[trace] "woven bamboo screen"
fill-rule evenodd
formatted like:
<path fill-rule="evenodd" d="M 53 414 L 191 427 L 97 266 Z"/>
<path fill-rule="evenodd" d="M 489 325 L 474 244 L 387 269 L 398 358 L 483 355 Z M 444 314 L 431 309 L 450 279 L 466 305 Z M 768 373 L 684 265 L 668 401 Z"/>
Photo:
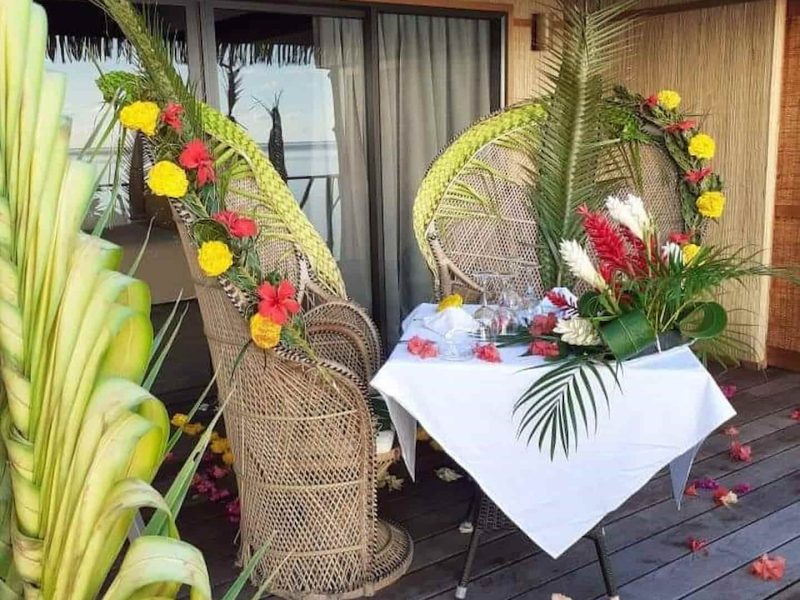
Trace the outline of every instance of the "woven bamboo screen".
<path fill-rule="evenodd" d="M 717 140 L 717 155 L 710 165 L 725 178 L 728 204 L 720 225 L 709 227 L 710 241 L 761 249 L 768 245 L 771 221 L 770 199 L 766 199 L 769 130 L 770 82 L 773 54 L 775 2 L 746 3 L 644 17 L 617 78 L 633 90 L 648 93 L 668 88 L 680 91 L 685 107 L 707 114 L 703 128 Z M 764 279 L 728 289 L 721 300 L 729 308 L 746 308 L 752 315 L 738 314 L 736 319 L 752 318 L 757 327 L 750 332 L 756 337 L 759 356 L 747 358 L 763 359 L 768 306 L 766 293 L 769 282 Z"/>

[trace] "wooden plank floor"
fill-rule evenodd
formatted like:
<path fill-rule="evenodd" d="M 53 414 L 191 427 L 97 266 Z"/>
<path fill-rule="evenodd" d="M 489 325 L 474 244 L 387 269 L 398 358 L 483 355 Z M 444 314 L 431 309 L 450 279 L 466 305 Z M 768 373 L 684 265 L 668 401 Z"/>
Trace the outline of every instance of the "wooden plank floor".
<path fill-rule="evenodd" d="M 728 455 L 728 439 L 720 433 L 712 435 L 701 448 L 691 478 L 712 477 L 728 488 L 746 482 L 752 489 L 735 507 L 716 507 L 709 495 L 687 499 L 679 512 L 671 497 L 668 475 L 661 473 L 607 519 L 607 535 L 622 600 L 781 600 L 800 599 L 800 424 L 789 417 L 793 408 L 800 407 L 800 375 L 774 370 L 763 373 L 736 369 L 720 377 L 724 382 L 736 384 L 739 390 L 733 401 L 739 414 L 731 422 L 740 428 L 740 441 L 752 445 L 752 462 L 733 462 Z M 418 483 L 407 481 L 401 492 L 381 492 L 379 505 L 382 516 L 403 524 L 410 531 L 415 543 L 414 560 L 406 576 L 376 596 L 380 600 L 452 599 L 469 537 L 458 532 L 457 526 L 466 513 L 472 490 L 466 479 L 451 483 L 441 482 L 432 471 L 439 466 L 454 466 L 445 454 L 432 451 L 425 445 L 418 457 Z M 514 530 L 487 533 L 479 547 L 468 598 L 492 600 L 548 600 L 556 591 L 577 600 L 604 598 L 604 590 L 592 544 L 583 540 L 557 560 L 550 559 L 522 534 Z M 205 551 L 217 596 L 236 575 L 235 527 L 226 522 L 223 505 L 196 500 L 184 509 L 178 523 L 184 537 Z M 788 560 L 783 581 L 764 583 L 748 573 L 748 564 L 765 552 L 781 554 Z M 708 553 L 692 554 L 685 543 L 690 536 L 708 541 Z M 558 482 L 530 482 L 531 495 L 538 485 L 558 486 Z"/>

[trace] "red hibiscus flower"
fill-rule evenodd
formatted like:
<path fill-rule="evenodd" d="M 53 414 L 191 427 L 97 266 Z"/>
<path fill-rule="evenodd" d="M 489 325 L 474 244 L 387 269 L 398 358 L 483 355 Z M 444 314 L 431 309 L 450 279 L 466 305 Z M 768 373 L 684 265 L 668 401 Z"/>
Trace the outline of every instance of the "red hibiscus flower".
<path fill-rule="evenodd" d="M 751 491 L 752 489 L 750 485 L 746 483 L 741 483 L 733 486 L 733 491 L 739 496 L 745 495 Z"/>
<path fill-rule="evenodd" d="M 187 143 L 184 149 L 179 156 L 179 162 L 181 166 L 187 169 L 195 169 L 196 171 L 198 185 L 202 186 L 216 180 L 216 176 L 210 154 L 202 140 L 196 139 Z"/>
<path fill-rule="evenodd" d="M 557 342 L 550 342 L 543 340 L 535 340 L 530 344 L 529 351 L 532 355 L 554 358 L 560 356 L 560 351 Z"/>
<path fill-rule="evenodd" d="M 296 314 L 300 309 L 299 303 L 294 299 L 295 293 L 295 289 L 292 283 L 287 280 L 283 280 L 277 285 L 273 285 L 268 282 L 264 282 L 258 287 L 257 292 L 260 299 L 258 306 L 258 311 L 261 316 L 270 319 L 276 324 L 281 325 L 286 323 L 290 315 Z"/>
<path fill-rule="evenodd" d="M 658 103 L 658 98 L 656 94 L 652 94 L 645 99 L 644 103 L 647 107 L 652 108 L 654 108 Z"/>
<path fill-rule="evenodd" d="M 765 581 L 782 579 L 785 570 L 786 562 L 786 558 L 779 556 L 769 557 L 768 554 L 765 554 L 751 564 L 750 571 L 753 575 Z"/>
<path fill-rule="evenodd" d="M 219 211 L 212 216 L 212 219 L 224 225 L 232 237 L 241 238 L 256 236 L 257 231 L 257 225 L 252 219 L 241 217 L 232 211 Z"/>
<path fill-rule="evenodd" d="M 691 233 L 677 232 L 671 232 L 668 237 L 668 241 L 681 245 L 688 244 L 691 239 Z"/>
<path fill-rule="evenodd" d="M 668 124 L 665 128 L 666 133 L 684 132 L 693 129 L 697 126 L 697 121 L 692 119 L 685 119 L 675 123 Z"/>
<path fill-rule="evenodd" d="M 481 360 L 488 362 L 495 363 L 501 362 L 501 358 L 498 350 L 495 344 L 489 343 L 490 344 L 476 345 L 473 351 L 474 356 Z"/>
<path fill-rule="evenodd" d="M 699 184 L 701 181 L 711 174 L 712 170 L 708 166 L 700 169 L 690 170 L 685 173 L 684 178 L 686 181 L 695 185 Z"/>
<path fill-rule="evenodd" d="M 533 317 L 533 320 L 529 328 L 530 334 L 537 337 L 551 333 L 557 324 L 557 316 L 553 313 L 549 313 L 545 315 L 537 315 Z"/>
<path fill-rule="evenodd" d="M 737 386 L 732 384 L 724 384 L 719 386 L 723 394 L 727 399 L 731 399 L 736 394 L 737 390 Z"/>
<path fill-rule="evenodd" d="M 422 359 L 438 357 L 438 348 L 434 342 L 415 335 L 408 341 L 407 346 L 409 353 Z"/>
<path fill-rule="evenodd" d="M 732 441 L 730 447 L 730 456 L 734 461 L 745 462 L 751 461 L 752 449 L 750 445 L 744 445 L 736 441 Z"/>
<path fill-rule="evenodd" d="M 181 104 L 175 103 L 168 103 L 162 111 L 161 118 L 162 122 L 163 122 L 177 132 L 181 133 L 183 125 L 181 118 L 184 110 Z"/>

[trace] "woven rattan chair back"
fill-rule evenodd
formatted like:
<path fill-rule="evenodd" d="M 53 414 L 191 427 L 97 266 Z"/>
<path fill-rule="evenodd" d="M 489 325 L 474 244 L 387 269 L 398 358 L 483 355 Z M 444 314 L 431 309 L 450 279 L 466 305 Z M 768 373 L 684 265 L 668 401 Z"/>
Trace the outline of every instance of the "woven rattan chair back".
<path fill-rule="evenodd" d="M 421 185 L 414 207 L 414 224 L 418 243 L 433 275 L 435 298 L 459 292 L 468 301 L 473 301 L 479 296 L 479 286 L 475 276 L 478 272 L 510 273 L 514 288 L 521 292 L 531 287 L 539 298 L 546 292 L 539 273 L 536 221 L 530 207 L 529 189 L 535 179 L 534 148 L 544 111 L 538 104 L 530 103 L 511 107 L 477 122 L 456 138 L 432 163 Z M 639 149 L 641 174 L 639 182 L 627 181 L 614 186 L 615 193 L 640 195 L 662 232 L 684 231 L 679 190 L 679 175 L 674 164 L 660 146 L 643 144 Z M 489 280 L 488 291 L 494 293 L 498 280 Z"/>
<path fill-rule="evenodd" d="M 215 279 L 204 277 L 195 261 L 196 246 L 188 234 L 190 214 L 173 204 L 183 248 L 187 256 L 217 378 L 219 394 L 225 405 L 225 425 L 235 458 L 234 464 L 241 501 L 241 556 L 244 562 L 265 545 L 268 549 L 254 571 L 254 584 L 272 578 L 270 591 L 281 597 L 294 599 L 355 598 L 370 594 L 396 580 L 408 567 L 413 549 L 407 532 L 379 520 L 376 513 L 374 429 L 364 376 L 335 361 L 310 359 L 294 351 L 279 348 L 267 353 L 250 345 L 247 325 L 226 291 Z M 319 307 L 311 325 L 317 335 L 334 341 L 347 327 L 335 319 L 327 327 Z M 278 246 L 267 242 L 267 248 L 259 248 L 259 256 L 271 259 Z M 340 313 L 333 307 L 330 312 L 339 319 Z M 365 349 L 365 355 L 374 356 L 374 350 Z M 331 354 L 342 352 L 340 343 Z"/>

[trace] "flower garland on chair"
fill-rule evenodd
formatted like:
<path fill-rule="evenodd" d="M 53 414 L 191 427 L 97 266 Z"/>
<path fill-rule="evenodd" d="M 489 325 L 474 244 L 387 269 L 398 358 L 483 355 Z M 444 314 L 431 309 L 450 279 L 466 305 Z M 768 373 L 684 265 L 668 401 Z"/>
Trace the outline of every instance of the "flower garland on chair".
<path fill-rule="evenodd" d="M 255 247 L 260 231 L 255 219 L 224 209 L 224 200 L 227 184 L 236 166 L 230 155 L 214 156 L 203 139 L 188 136 L 184 122 L 185 110 L 181 104 L 169 103 L 162 107 L 149 100 L 135 99 L 121 108 L 117 117 L 124 128 L 144 134 L 153 146 L 157 159 L 147 175 L 147 185 L 154 194 L 178 201 L 196 217 L 190 232 L 198 246 L 197 261 L 204 276 L 229 280 L 246 295 L 247 305 L 244 312 L 248 319 L 251 340 L 258 348 L 271 349 L 282 343 L 291 346 L 304 346 L 302 323 L 298 315 L 301 307 L 295 298 L 296 290 L 291 282 L 276 271 L 262 273 Z M 225 162 L 229 163 L 224 170 L 220 169 Z"/>
<path fill-rule="evenodd" d="M 623 87 L 615 87 L 612 106 L 623 111 L 612 120 L 616 135 L 624 142 L 640 142 L 656 144 L 663 148 L 680 175 L 679 190 L 683 220 L 689 236 L 685 243 L 699 243 L 706 222 L 718 220 L 724 212 L 726 200 L 723 190 L 723 179 L 708 166 L 717 151 L 714 138 L 701 130 L 699 121 L 680 110 L 682 99 L 678 92 L 666 89 L 647 97 L 632 93 Z"/>

